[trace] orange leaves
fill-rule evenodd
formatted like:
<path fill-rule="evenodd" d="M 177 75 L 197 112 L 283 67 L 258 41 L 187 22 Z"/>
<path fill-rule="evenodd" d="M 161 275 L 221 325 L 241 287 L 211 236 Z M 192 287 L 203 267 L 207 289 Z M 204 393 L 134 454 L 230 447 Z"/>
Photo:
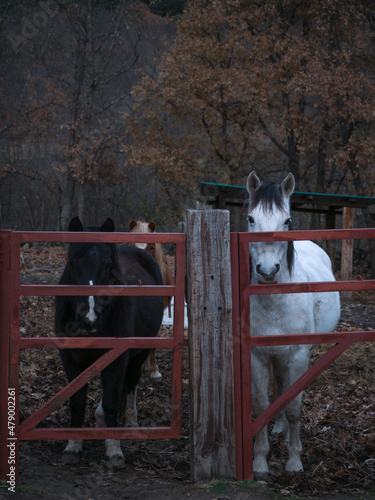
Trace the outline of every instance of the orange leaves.
<path fill-rule="evenodd" d="M 275 161 L 298 171 L 301 178 L 319 168 L 327 177 L 326 182 L 333 191 L 341 184 L 344 170 L 360 168 L 352 160 L 361 156 L 361 170 L 367 169 L 374 157 L 365 152 L 373 148 L 374 88 L 372 82 L 375 66 L 368 49 L 372 33 L 366 17 L 366 5 L 359 9 L 350 2 L 335 0 L 307 3 L 290 0 L 286 2 L 253 2 L 214 0 L 210 2 L 192 0 L 178 22 L 175 43 L 165 54 L 157 76 L 154 80 L 147 76 L 133 89 L 137 102 L 137 119 L 128 129 L 135 139 L 127 148 L 130 163 L 155 167 L 159 176 L 166 177 L 173 182 L 181 179 L 180 171 L 188 169 L 192 176 L 181 178 L 184 184 L 194 178 L 240 184 L 249 167 L 249 161 L 257 162 L 262 169 Z M 311 179 L 309 189 L 317 189 Z M 319 190 L 325 189 L 327 185 L 320 185 Z"/>

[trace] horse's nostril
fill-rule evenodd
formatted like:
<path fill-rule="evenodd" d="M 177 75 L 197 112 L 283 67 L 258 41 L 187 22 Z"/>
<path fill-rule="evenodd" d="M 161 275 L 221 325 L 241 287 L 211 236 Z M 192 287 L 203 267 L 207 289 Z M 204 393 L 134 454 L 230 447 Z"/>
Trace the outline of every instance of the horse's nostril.
<path fill-rule="evenodd" d="M 256 272 L 258 276 L 261 276 L 267 280 L 274 279 L 275 277 L 279 272 L 281 267 L 279 263 L 275 263 L 273 267 L 273 268 L 268 269 L 264 267 L 263 266 L 263 269 L 261 264 L 257 264 L 256 267 Z"/>
<path fill-rule="evenodd" d="M 86 326 L 90 326 L 92 322 L 86 317 L 84 317 L 82 321 L 83 325 Z"/>
<path fill-rule="evenodd" d="M 100 322 L 98 317 L 95 317 L 95 319 L 91 319 L 86 316 L 82 318 L 82 324 L 84 328 L 89 329 L 93 329 L 97 327 L 98 326 Z"/>

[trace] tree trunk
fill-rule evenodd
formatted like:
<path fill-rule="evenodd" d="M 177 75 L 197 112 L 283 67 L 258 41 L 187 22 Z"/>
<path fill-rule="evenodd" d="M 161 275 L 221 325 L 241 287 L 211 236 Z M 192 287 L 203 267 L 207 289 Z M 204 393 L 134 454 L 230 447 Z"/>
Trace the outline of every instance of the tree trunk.
<path fill-rule="evenodd" d="M 62 179 L 62 183 L 60 187 L 60 215 L 59 226 L 56 230 L 65 231 L 68 229 L 69 222 L 71 218 L 72 214 L 72 207 L 74 196 L 74 186 L 75 182 L 73 178 L 72 174 L 69 170 L 66 175 Z"/>

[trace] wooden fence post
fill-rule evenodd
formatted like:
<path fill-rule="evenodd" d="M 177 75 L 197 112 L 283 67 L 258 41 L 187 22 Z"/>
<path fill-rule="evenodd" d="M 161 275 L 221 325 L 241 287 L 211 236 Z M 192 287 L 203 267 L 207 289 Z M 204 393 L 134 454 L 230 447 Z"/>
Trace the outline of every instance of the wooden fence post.
<path fill-rule="evenodd" d="M 190 411 L 191 477 L 193 481 L 222 477 L 236 478 L 235 453 L 234 384 L 232 326 L 232 307 L 230 245 L 230 219 L 228 210 L 187 210 L 186 215 L 187 255 L 187 295 L 189 326 Z"/>

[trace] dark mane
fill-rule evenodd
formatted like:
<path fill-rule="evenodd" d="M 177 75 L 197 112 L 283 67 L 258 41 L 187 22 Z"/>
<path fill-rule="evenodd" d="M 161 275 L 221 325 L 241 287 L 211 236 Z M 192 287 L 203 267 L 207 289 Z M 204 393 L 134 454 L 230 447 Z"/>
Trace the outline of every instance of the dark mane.
<path fill-rule="evenodd" d="M 263 210 L 267 212 L 272 211 L 273 205 L 276 205 L 277 208 L 281 210 L 284 206 L 284 199 L 281 190 L 281 186 L 273 182 L 268 181 L 263 183 L 260 186 L 251 196 L 249 209 L 252 210 L 256 207 L 262 202 Z"/>
<path fill-rule="evenodd" d="M 110 256 L 115 268 L 119 270 L 117 251 L 116 245 L 113 243 L 97 243 L 77 242 L 73 242 L 75 243 L 70 243 L 68 253 L 68 262 L 69 262 L 76 258 L 79 258 L 93 248 L 97 249 L 99 254 L 103 256 L 109 249 Z M 100 232 L 100 226 L 88 226 L 83 228 L 83 232 Z"/>
<path fill-rule="evenodd" d="M 93 248 L 97 249 L 100 254 L 104 255 L 109 249 L 111 260 L 117 263 L 117 252 L 115 244 L 107 243 L 84 243 L 78 242 L 76 243 L 70 243 L 68 253 L 68 262 L 76 258 L 79 258 Z"/>

